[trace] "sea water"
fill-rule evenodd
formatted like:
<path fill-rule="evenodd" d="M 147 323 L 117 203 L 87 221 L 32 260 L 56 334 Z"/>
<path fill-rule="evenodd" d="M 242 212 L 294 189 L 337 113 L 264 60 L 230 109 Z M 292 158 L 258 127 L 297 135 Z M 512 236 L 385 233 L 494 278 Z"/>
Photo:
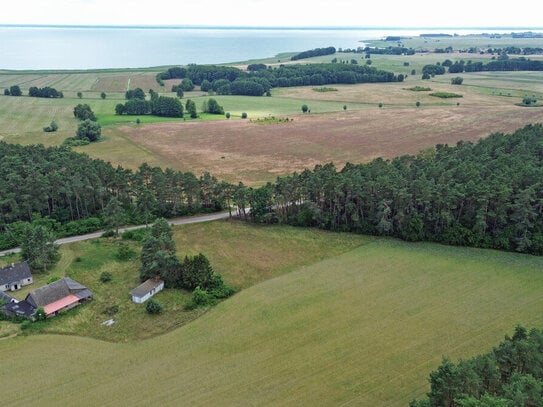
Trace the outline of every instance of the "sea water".
<path fill-rule="evenodd" d="M 365 45 L 363 40 L 378 39 L 391 35 L 411 36 L 429 32 L 466 34 L 493 31 L 482 29 L 419 29 L 385 28 L 381 29 L 351 28 L 235 28 L 213 27 L 196 28 L 192 27 L 93 27 L 39 26 L 0 26 L 0 69 L 19 70 L 60 69 L 138 68 L 171 65 L 230 63 L 277 56 L 281 52 L 298 52 L 322 47 L 355 48 Z M 505 29 L 493 32 L 512 32 Z"/>

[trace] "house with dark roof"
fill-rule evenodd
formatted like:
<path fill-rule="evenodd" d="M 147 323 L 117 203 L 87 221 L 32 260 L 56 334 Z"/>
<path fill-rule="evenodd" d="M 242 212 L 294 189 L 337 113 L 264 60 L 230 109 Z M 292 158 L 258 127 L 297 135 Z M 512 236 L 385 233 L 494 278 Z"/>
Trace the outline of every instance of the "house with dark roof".
<path fill-rule="evenodd" d="M 137 287 L 130 291 L 130 293 L 133 302 L 138 303 L 143 303 L 146 301 L 159 291 L 163 290 L 164 286 L 164 281 L 156 278 L 152 278 L 147 280 L 141 284 Z"/>
<path fill-rule="evenodd" d="M 13 291 L 21 289 L 23 286 L 27 285 L 32 284 L 33 281 L 31 272 L 28 263 L 25 261 L 13 264 L 0 268 L 0 291 Z"/>
<path fill-rule="evenodd" d="M 13 302 L 17 302 L 19 301 L 4 292 L 0 290 L 0 304 L 4 304 Z"/>
<path fill-rule="evenodd" d="M 34 320 L 34 314 L 38 308 L 43 308 L 47 318 L 57 315 L 58 313 L 75 307 L 84 302 L 91 300 L 93 295 L 91 291 L 83 285 L 68 277 L 64 278 L 37 289 L 29 293 L 24 300 L 15 304 L 13 303 L 0 307 L 0 311 L 9 316 L 22 316 Z"/>

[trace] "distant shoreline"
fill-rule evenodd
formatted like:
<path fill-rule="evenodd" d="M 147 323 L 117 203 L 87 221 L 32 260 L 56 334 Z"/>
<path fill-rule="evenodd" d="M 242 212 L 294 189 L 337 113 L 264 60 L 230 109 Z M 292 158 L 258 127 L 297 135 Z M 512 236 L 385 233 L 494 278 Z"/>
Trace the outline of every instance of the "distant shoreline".
<path fill-rule="evenodd" d="M 88 29 L 189 29 L 226 30 L 323 30 L 356 30 L 367 31 L 384 30 L 391 31 L 414 30 L 430 30 L 434 31 L 441 30 L 459 30 L 464 31 L 468 30 L 485 31 L 485 30 L 492 31 L 502 30 L 507 31 L 543 31 L 543 27 L 536 27 L 510 26 L 496 27 L 486 26 L 480 27 L 476 26 L 468 27 L 443 27 L 411 26 L 399 27 L 377 26 L 233 26 L 201 25 L 72 25 L 50 24 L 0 24 L 0 28 L 62 28 L 73 29 L 75 28 Z"/>

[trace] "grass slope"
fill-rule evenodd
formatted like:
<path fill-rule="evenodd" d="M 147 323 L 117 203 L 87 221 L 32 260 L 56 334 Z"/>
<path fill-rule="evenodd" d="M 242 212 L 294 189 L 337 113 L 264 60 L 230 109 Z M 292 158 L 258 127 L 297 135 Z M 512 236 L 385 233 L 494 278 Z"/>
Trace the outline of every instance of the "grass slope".
<path fill-rule="evenodd" d="M 159 335 L 192 321 L 206 310 L 184 311 L 184 305 L 189 302 L 191 294 L 183 290 L 164 290 L 155 297 L 165 308 L 160 318 L 148 315 L 142 306 L 132 303 L 127 293 L 139 284 L 139 256 L 140 246 L 132 242 L 107 239 L 97 239 L 89 241 L 61 246 L 61 261 L 48 274 L 34 274 L 34 283 L 12 294 L 21 301 L 31 291 L 47 283 L 53 276 L 60 277 L 67 275 L 89 287 L 94 294 L 94 301 L 57 318 L 38 324 L 34 324 L 29 328 L 32 332 L 64 334 L 86 336 L 109 341 L 119 342 L 139 340 Z M 354 248 L 372 241 L 372 239 L 364 236 L 288 227 L 257 227 L 238 221 L 218 221 L 174 227 L 174 234 L 179 258 L 203 253 L 210 259 L 215 271 L 223 276 L 226 283 L 238 290 L 246 288 L 268 279 L 287 273 L 303 265 L 312 264 L 348 251 Z M 132 261 L 118 261 L 116 255 L 121 244 L 130 246 L 136 253 Z M 105 283 L 99 282 L 102 272 L 112 273 L 112 281 Z M 14 263 L 16 256 L 0 257 L 0 265 Z M 115 319 L 115 325 L 106 328 L 100 324 L 111 318 Z M 104 311 L 114 306 L 118 307 L 118 312 L 111 314 Z"/>
<path fill-rule="evenodd" d="M 45 336 L 11 338 L 0 342 L 0 358 L 9 362 L 9 368 L 0 372 L 0 381 L 5 389 L 17 388 L 21 382 L 32 383 L 24 392 L 11 392 L 3 399 L 6 405 L 27 405 L 32 402 L 48 405 L 81 403 L 81 394 L 85 394 L 84 405 L 148 404 L 152 402 L 164 405 L 330 405 L 405 406 L 410 399 L 422 396 L 427 389 L 427 374 L 440 363 L 442 355 L 466 358 L 487 351 L 517 324 L 542 326 L 543 258 L 483 250 L 445 247 L 433 244 L 411 244 L 390 240 L 377 240 L 346 253 L 271 279 L 237 294 L 194 322 L 163 336 L 137 343 L 115 344 L 74 337 Z"/>

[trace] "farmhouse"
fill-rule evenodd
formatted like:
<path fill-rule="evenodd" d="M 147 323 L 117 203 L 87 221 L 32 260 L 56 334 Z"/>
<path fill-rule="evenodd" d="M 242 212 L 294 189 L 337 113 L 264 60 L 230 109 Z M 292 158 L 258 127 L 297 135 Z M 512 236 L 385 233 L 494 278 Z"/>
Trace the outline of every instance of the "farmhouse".
<path fill-rule="evenodd" d="M 25 300 L 15 303 L 9 303 L 0 308 L 0 311 L 9 316 L 20 316 L 34 320 L 34 314 L 38 308 L 43 308 L 47 318 L 57 315 L 59 312 L 73 308 L 81 303 L 92 299 L 92 292 L 86 287 L 70 278 L 67 277 L 37 289 L 28 294 Z"/>
<path fill-rule="evenodd" d="M 9 265 L 0 269 L 0 291 L 13 291 L 21 289 L 23 286 L 31 284 L 33 283 L 31 272 L 27 262 L 25 261 L 18 263 Z"/>
<path fill-rule="evenodd" d="M 163 290 L 164 286 L 164 281 L 160 279 L 148 279 L 143 283 L 129 292 L 132 297 L 132 301 L 136 303 L 142 303 L 146 301 L 159 291 Z"/>
<path fill-rule="evenodd" d="M 4 292 L 0 290 L 0 304 L 10 303 L 14 302 L 18 302 L 17 300 Z"/>

